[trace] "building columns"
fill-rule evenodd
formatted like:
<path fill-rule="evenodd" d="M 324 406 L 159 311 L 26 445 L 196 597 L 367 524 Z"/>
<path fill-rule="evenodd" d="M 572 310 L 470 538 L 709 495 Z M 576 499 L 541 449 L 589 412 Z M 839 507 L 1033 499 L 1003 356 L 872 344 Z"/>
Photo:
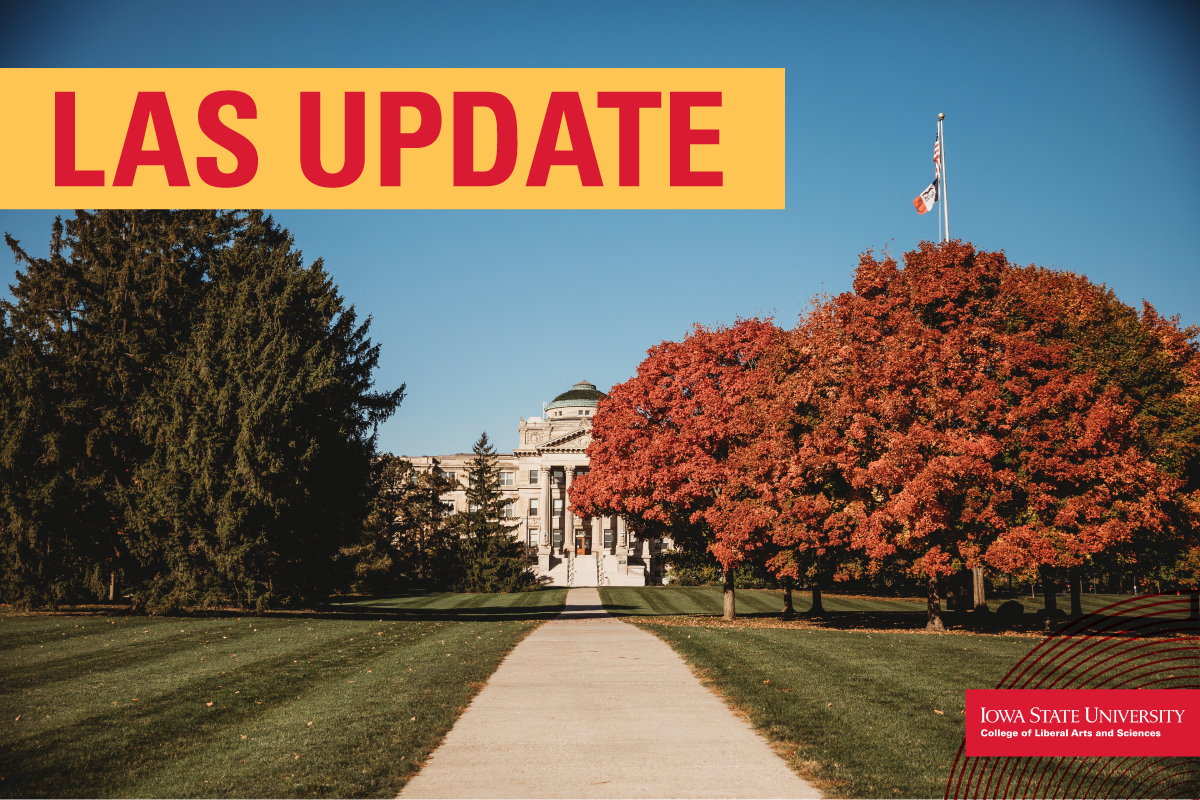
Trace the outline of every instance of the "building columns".
<path fill-rule="evenodd" d="M 552 550 L 551 509 L 550 476 L 549 471 L 539 464 L 539 518 L 540 522 L 539 541 L 539 563 L 542 555 L 548 556 Z"/>

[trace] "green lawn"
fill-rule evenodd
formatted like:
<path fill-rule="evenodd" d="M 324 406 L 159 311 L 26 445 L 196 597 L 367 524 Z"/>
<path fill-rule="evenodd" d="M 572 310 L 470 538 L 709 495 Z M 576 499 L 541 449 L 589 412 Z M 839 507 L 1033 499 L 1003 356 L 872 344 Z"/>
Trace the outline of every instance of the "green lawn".
<path fill-rule="evenodd" d="M 966 630 L 939 635 L 924 634 L 925 612 L 921 601 L 862 597 L 826 596 L 823 603 L 831 613 L 825 620 L 782 622 L 780 592 L 737 590 L 738 612 L 746 616 L 730 624 L 721 620 L 721 587 L 601 588 L 605 607 L 665 640 L 720 694 L 777 745 L 795 771 L 814 781 L 830 797 L 941 797 L 964 734 L 964 690 L 994 688 L 1011 668 L 1043 639 L 1035 634 L 1000 634 Z M 1122 596 L 1087 597 L 1085 612 L 1114 602 Z M 947 620 L 970 628 L 972 614 L 947 614 Z M 1108 796 L 1120 786 L 1097 783 L 1097 796 Z M 809 608 L 808 598 L 796 595 L 797 611 Z M 1030 602 L 1029 612 L 1041 607 L 1041 597 Z"/>
<path fill-rule="evenodd" d="M 326 614 L 155 618 L 77 614 L 0 615 L 0 795 L 8 797 L 71 796 L 394 797 L 515 644 L 564 605 L 563 589 L 506 595 L 415 595 L 347 601 Z"/>
<path fill-rule="evenodd" d="M 332 603 L 330 609 L 341 615 L 357 614 L 369 617 L 381 615 L 394 619 L 418 618 L 427 620 L 444 618 L 459 621 L 486 621 L 548 619 L 561 611 L 566 597 L 566 589 L 549 589 L 540 591 L 503 594 L 480 594 L 425 592 L 416 592 L 400 596 L 373 598 L 343 598 Z"/>

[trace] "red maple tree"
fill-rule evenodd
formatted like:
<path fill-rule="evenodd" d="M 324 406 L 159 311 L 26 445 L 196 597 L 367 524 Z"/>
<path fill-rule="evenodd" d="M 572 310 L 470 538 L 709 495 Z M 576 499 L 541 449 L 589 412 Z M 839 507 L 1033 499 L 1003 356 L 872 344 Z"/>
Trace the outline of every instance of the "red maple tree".
<path fill-rule="evenodd" d="M 984 562 L 1009 573 L 1070 566 L 1143 528 L 1159 526 L 1172 479 L 1157 471 L 1138 449 L 1137 422 L 1114 388 L 1103 388 L 1093 372 L 1072 370 L 1069 345 L 1059 334 L 1068 311 L 1031 271 L 1011 267 L 1001 253 L 976 252 L 968 243 L 926 244 L 906 255 L 903 269 L 891 257 L 862 256 L 852 291 L 839 296 L 806 319 L 818 357 L 833 366 L 819 390 L 819 420 L 811 438 L 846 479 L 854 498 L 841 513 L 854 518 L 851 545 L 863 552 L 872 571 L 893 562 L 928 580 L 928 627 L 941 630 L 938 578 Z"/>
<path fill-rule="evenodd" d="M 814 588 L 813 612 L 821 612 L 820 587 L 825 580 L 899 569 L 926 580 L 929 628 L 942 630 L 939 581 L 961 569 L 991 568 L 1052 581 L 1096 554 L 1134 549 L 1131 541 L 1180 541 L 1179 527 L 1196 518 L 1200 453 L 1200 357 L 1195 333 L 1146 309 L 1130 323 L 1110 292 L 1068 272 L 1010 265 L 1002 253 L 977 252 L 969 243 L 922 244 L 899 264 L 890 257 L 861 256 L 852 291 L 814 305 L 793 331 L 780 331 L 768 320 L 744 320 L 731 327 L 696 328 L 683 340 L 653 347 L 633 379 L 614 388 L 595 416 L 590 473 L 575 482 L 571 501 L 582 514 L 621 513 L 645 530 L 658 529 L 688 547 L 710 551 L 725 571 L 725 615 L 733 618 L 732 570 L 744 563 L 763 565 L 785 584 L 804 579 Z M 1047 625 L 1053 618 L 1052 593 L 1047 593 Z"/>
<path fill-rule="evenodd" d="M 1134 413 L 1140 450 L 1158 470 L 1173 479 L 1165 485 L 1174 487 L 1169 501 L 1162 504 L 1166 519 L 1163 525 L 1134 527 L 1131 537 L 1089 558 L 1091 569 L 1133 571 L 1146 583 L 1189 583 L 1188 550 L 1199 546 L 1200 513 L 1200 327 L 1181 328 L 1178 318 L 1163 317 L 1146 301 L 1139 311 L 1119 300 L 1113 291 L 1070 272 L 1032 268 L 1023 269 L 1034 293 L 1057 297 L 1065 311 L 1060 334 L 1070 344 L 1072 368 L 1079 372 L 1092 372 L 1102 387 L 1115 390 L 1120 401 Z M 1081 614 L 1082 569 L 1076 568 L 1070 574 L 1072 616 Z"/>
<path fill-rule="evenodd" d="M 802 325 L 793 330 L 780 332 L 773 352 L 763 360 L 759 395 L 744 407 L 744 423 L 755 433 L 727 459 L 725 487 L 704 515 L 713 529 L 736 533 L 736 540 L 756 542 L 755 557 L 783 584 L 786 614 L 792 613 L 791 588 L 798 581 L 806 582 L 812 591 L 811 615 L 824 614 L 820 589 L 830 578 L 845 578 L 854 572 L 854 557 L 847 547 L 861 502 L 830 454 L 834 448 L 822 440 L 832 429 L 821 425 L 822 408 L 832 386 L 838 385 L 841 370 L 835 362 L 826 358 L 808 326 Z"/>
<path fill-rule="evenodd" d="M 749 407 L 766 394 L 773 374 L 768 363 L 780 333 L 770 320 L 748 319 L 727 327 L 694 327 L 682 342 L 664 342 L 650 349 L 633 378 L 613 387 L 598 407 L 593 422 L 589 472 L 574 481 L 570 495 L 573 508 L 584 515 L 621 513 L 644 530 L 661 530 L 690 546 L 706 548 L 716 558 L 724 573 L 724 616 L 735 617 L 732 572 L 762 544 L 751 527 L 705 514 L 728 486 L 730 457 L 758 435 Z"/>

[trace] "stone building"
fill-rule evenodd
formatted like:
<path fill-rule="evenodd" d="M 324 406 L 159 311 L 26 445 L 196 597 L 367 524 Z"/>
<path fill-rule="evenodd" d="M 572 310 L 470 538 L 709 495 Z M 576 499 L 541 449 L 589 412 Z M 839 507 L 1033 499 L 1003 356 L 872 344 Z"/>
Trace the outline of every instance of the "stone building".
<path fill-rule="evenodd" d="M 507 499 L 503 514 L 514 526 L 513 534 L 526 545 L 531 563 L 535 561 L 538 575 L 544 584 L 558 586 L 643 585 L 663 572 L 660 557 L 668 543 L 638 536 L 620 516 L 585 517 L 574 514 L 567 494 L 575 478 L 587 471 L 589 462 L 585 451 L 591 441 L 592 416 L 603 394 L 592 383 L 581 381 L 546 405 L 542 417 L 520 418 L 517 447 L 510 453 L 498 453 L 501 490 Z M 441 497 L 451 513 L 467 511 L 465 487 L 472 453 L 460 453 L 451 455 L 412 457 L 408 459 L 419 469 L 438 469 L 464 487 Z"/>

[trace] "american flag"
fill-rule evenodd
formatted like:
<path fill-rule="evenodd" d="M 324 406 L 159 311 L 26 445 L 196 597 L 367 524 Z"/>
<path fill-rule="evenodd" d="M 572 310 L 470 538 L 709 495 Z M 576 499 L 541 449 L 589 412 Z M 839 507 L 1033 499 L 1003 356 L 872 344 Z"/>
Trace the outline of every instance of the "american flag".
<path fill-rule="evenodd" d="M 912 202 L 919 214 L 924 214 L 933 208 L 933 204 L 939 199 L 940 179 L 940 134 L 935 140 L 934 156 L 935 168 L 935 180 Z"/>

